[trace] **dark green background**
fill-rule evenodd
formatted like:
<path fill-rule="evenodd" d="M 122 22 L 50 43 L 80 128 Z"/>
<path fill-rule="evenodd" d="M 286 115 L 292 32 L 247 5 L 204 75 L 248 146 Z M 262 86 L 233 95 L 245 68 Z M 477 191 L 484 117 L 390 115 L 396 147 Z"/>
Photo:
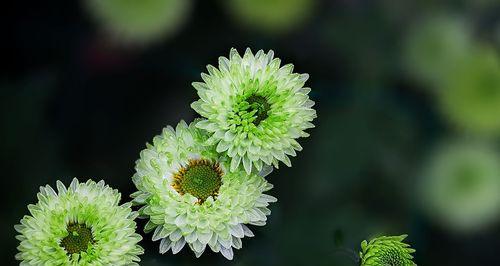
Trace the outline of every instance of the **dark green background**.
<path fill-rule="evenodd" d="M 17 1 L 14 8 L 3 9 L 6 28 L 2 40 L 0 120 L 1 192 L 2 198 L 0 251 L 2 265 L 13 265 L 17 243 L 13 226 L 28 212 L 26 205 L 35 202 L 39 185 L 54 184 L 59 179 L 68 185 L 72 178 L 103 180 L 121 191 L 125 202 L 134 189 L 131 179 L 135 162 L 141 149 L 166 125 L 174 125 L 181 119 L 190 121 L 197 116 L 189 106 L 197 97 L 190 83 L 199 79 L 207 64 L 216 64 L 218 56 L 227 55 L 232 46 L 242 52 L 246 48 L 272 50 L 283 62 L 295 64 L 295 71 L 310 73 L 311 98 L 316 102 L 318 117 L 310 138 L 301 140 L 304 150 L 292 159 L 292 168 L 283 167 L 268 176 L 275 187 L 270 193 L 280 200 L 271 206 L 272 213 L 266 227 L 254 228 L 257 237 L 243 240 L 243 249 L 236 251 L 234 261 L 228 262 L 221 255 L 207 252 L 198 260 L 187 247 L 178 255 L 158 255 L 158 243 L 153 243 L 147 234 L 141 244 L 146 250 L 141 265 L 356 265 L 345 255 L 334 250 L 340 246 L 357 251 L 361 240 L 380 234 L 409 234 L 408 242 L 417 249 L 416 262 L 420 265 L 489 265 L 497 265 L 500 234 L 498 227 L 473 235 L 452 235 L 429 222 L 414 205 L 412 191 L 421 161 L 436 142 L 451 134 L 426 89 L 404 74 L 400 52 L 403 37 L 412 22 L 430 11 L 449 10 L 472 18 L 479 37 L 488 35 L 498 23 L 499 5 L 472 5 L 470 1 L 318 1 L 313 15 L 303 26 L 285 34 L 270 35 L 239 26 L 228 15 L 220 1 L 196 1 L 190 19 L 182 29 L 168 40 L 138 48 L 114 49 L 106 46 L 99 37 L 96 26 L 77 1 Z M 138 227 L 141 232 L 145 222 L 141 220 Z"/>

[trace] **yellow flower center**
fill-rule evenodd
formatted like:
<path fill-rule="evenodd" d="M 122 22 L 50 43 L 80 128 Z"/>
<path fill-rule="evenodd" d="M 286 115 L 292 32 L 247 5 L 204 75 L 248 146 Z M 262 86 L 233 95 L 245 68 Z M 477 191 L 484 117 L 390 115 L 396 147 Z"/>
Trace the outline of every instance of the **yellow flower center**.
<path fill-rule="evenodd" d="M 211 162 L 210 160 L 202 159 L 197 159 L 195 160 L 190 160 L 187 166 L 180 169 L 174 176 L 172 186 L 176 191 L 182 195 L 187 193 L 197 198 L 199 203 L 203 203 L 207 198 L 211 196 L 215 198 L 217 196 L 219 189 L 222 184 L 222 178 L 223 172 L 220 166 L 217 162 Z"/>
<path fill-rule="evenodd" d="M 68 235 L 61 240 L 61 245 L 66 251 L 68 255 L 87 251 L 89 245 L 94 242 L 92 232 L 90 228 L 89 228 L 84 224 L 69 223 L 67 229 Z"/>

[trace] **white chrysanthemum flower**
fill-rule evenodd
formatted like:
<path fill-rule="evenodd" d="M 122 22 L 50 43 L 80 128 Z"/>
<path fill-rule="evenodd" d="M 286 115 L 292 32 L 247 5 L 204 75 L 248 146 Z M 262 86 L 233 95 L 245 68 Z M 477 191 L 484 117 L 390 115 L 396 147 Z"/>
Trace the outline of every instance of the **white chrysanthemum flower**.
<path fill-rule="evenodd" d="M 16 238 L 21 241 L 18 247 L 19 252 L 15 259 L 22 261 L 20 265 L 103 265 L 139 265 L 135 262 L 140 261 L 138 255 L 143 254 L 143 250 L 137 243 L 143 238 L 135 232 L 136 224 L 133 220 L 139 215 L 131 210 L 131 203 L 118 205 L 121 196 L 119 192 L 105 185 L 103 180 L 97 183 L 89 179 L 86 183 L 81 183 L 75 178 L 67 189 L 61 182 L 57 180 L 57 193 L 51 186 L 40 187 L 40 191 L 37 195 L 38 203 L 34 205 L 27 205 L 31 215 L 23 217 L 20 224 L 15 226 L 15 230 L 20 233 Z"/>
<path fill-rule="evenodd" d="M 231 159 L 230 170 L 235 171 L 241 163 L 248 174 L 252 171 L 253 166 L 260 171 L 264 164 L 278 166 L 279 160 L 291 167 L 289 155 L 295 156 L 302 148 L 296 139 L 310 136 L 304 130 L 315 127 L 311 122 L 316 116 L 316 112 L 313 108 L 314 102 L 309 97 L 310 88 L 303 87 L 309 75 L 293 73 L 293 65 L 290 64 L 280 67 L 281 60 L 274 58 L 273 50 L 265 53 L 261 50 L 254 55 L 248 48 L 242 58 L 235 49 L 231 49 L 229 58 L 219 57 L 219 69 L 210 65 L 207 67 L 209 74 L 201 74 L 203 81 L 192 83 L 201 99 L 191 104 L 193 109 L 206 119 L 198 122 L 196 126 L 211 133 L 207 143 L 216 145 L 217 152 L 225 152 Z"/>
<path fill-rule="evenodd" d="M 228 260 L 233 258 L 233 248 L 242 248 L 241 238 L 254 236 L 246 224 L 264 226 L 270 211 L 267 207 L 270 202 L 275 202 L 276 198 L 262 193 L 273 188 L 263 177 L 269 173 L 272 167 L 265 168 L 260 174 L 247 174 L 242 170 L 229 172 L 227 162 L 219 158 L 214 146 L 205 146 L 208 136 L 206 132 L 195 127 L 193 122 L 189 126 L 182 120 L 175 129 L 169 126 L 163 130 L 162 134 L 153 138 L 153 145 L 147 144 L 147 149 L 143 150 L 136 164 L 136 173 L 133 180 L 139 191 L 132 194 L 135 204 L 145 205 L 140 209 L 141 215 L 150 218 L 144 229 L 147 233 L 154 230 L 153 241 L 161 240 L 159 251 L 164 253 L 171 249 L 175 255 L 187 244 L 199 258 L 208 245 L 215 252 L 221 252 Z"/>

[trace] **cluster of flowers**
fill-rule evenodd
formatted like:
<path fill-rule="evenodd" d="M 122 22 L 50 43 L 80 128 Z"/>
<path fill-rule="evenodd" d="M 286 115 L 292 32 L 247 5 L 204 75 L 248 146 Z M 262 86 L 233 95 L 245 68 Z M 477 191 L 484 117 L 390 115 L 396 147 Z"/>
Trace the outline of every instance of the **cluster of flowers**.
<path fill-rule="evenodd" d="M 265 193 L 273 187 L 265 178 L 281 162 L 291 167 L 289 156 L 295 156 L 302 148 L 296 139 L 310 135 L 304 131 L 315 126 L 311 122 L 317 116 L 309 97 L 310 88 L 303 87 L 309 75 L 293 73 L 293 64 L 281 66 L 281 61 L 271 52 L 259 51 L 254 55 L 248 48 L 242 57 L 234 48 L 228 58 L 219 57 L 218 68 L 208 65 L 208 74 L 201 74 L 203 81 L 192 83 L 200 98 L 190 106 L 203 117 L 188 124 L 182 120 L 175 128 L 168 126 L 140 153 L 140 158 L 136 163 L 136 172 L 132 179 L 138 191 L 132 194 L 132 202 L 119 205 L 120 193 L 106 185 L 102 181 L 81 183 L 75 178 L 67 189 L 61 182 L 57 182 L 57 192 L 49 186 L 41 187 L 37 204 L 28 206 L 31 216 L 25 216 L 15 228 L 20 234 L 17 238 L 21 241 L 16 258 L 24 265 L 113 265 L 136 264 L 143 250 L 138 244 L 142 237 L 135 232 L 136 226 L 134 219 L 138 216 L 149 219 L 144 228 L 145 232 L 153 232 L 152 241 L 160 241 L 159 252 L 164 253 L 170 250 L 175 254 L 187 245 L 198 258 L 208 247 L 214 252 L 219 252 L 228 259 L 233 259 L 233 249 L 242 248 L 242 238 L 254 236 L 248 225 L 263 226 L 271 212 L 268 207 L 276 198 Z M 137 212 L 131 209 L 132 204 L 141 206 Z"/>

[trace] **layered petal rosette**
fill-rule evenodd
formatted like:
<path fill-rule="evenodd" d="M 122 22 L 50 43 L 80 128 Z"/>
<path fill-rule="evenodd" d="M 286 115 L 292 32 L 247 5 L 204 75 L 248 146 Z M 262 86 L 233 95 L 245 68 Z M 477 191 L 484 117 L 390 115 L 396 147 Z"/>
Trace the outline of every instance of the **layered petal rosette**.
<path fill-rule="evenodd" d="M 412 253 L 416 251 L 410 247 L 410 245 L 403 242 L 407 235 L 402 235 L 400 236 L 384 236 L 375 238 L 367 242 L 366 240 L 361 243 L 362 252 L 360 252 L 361 266 L 417 266 L 413 261 Z"/>
<path fill-rule="evenodd" d="M 121 196 L 119 192 L 104 184 L 104 181 L 96 182 L 89 180 L 85 183 L 81 183 L 74 178 L 69 187 L 65 187 L 62 182 L 57 181 L 57 192 L 49 185 L 40 187 L 40 191 L 37 195 L 39 201 L 34 205 L 27 205 L 31 215 L 23 216 L 19 225 L 15 225 L 15 230 L 20 234 L 16 237 L 20 242 L 16 259 L 21 261 L 20 265 L 139 265 L 135 262 L 140 261 L 138 255 L 143 254 L 143 250 L 137 243 L 143 238 L 135 232 L 136 224 L 134 220 L 139 213 L 131 211 L 131 202 L 118 206 Z"/>
<path fill-rule="evenodd" d="M 149 219 L 145 227 L 146 232 L 154 231 L 152 238 L 154 241 L 161 240 L 159 248 L 160 254 L 171 250 L 175 255 L 187 244 L 198 258 L 209 246 L 212 251 L 222 253 L 228 260 L 233 258 L 233 248 L 238 249 L 242 247 L 242 238 L 254 236 L 246 224 L 265 225 L 267 217 L 271 212 L 267 207 L 270 202 L 275 202 L 276 198 L 262 193 L 273 188 L 263 177 L 270 172 L 270 166 L 259 174 L 247 174 L 244 170 L 228 171 L 229 165 L 225 157 L 220 158 L 214 147 L 205 145 L 209 137 L 206 131 L 196 128 L 193 121 L 189 126 L 182 120 L 175 129 L 169 126 L 164 129 L 161 135 L 155 137 L 152 144 L 147 144 L 147 148 L 141 152 L 140 158 L 136 163 L 136 173 L 133 177 L 133 181 L 138 189 L 132 196 L 136 204 L 144 205 L 140 210 L 141 214 Z"/>
<path fill-rule="evenodd" d="M 254 166 L 259 171 L 266 165 L 273 165 L 278 168 L 279 160 L 290 167 L 291 163 L 288 156 L 295 156 L 302 148 L 296 140 L 301 137 L 306 137 L 310 135 L 304 131 L 315 126 L 310 122 L 317 116 L 313 108 L 314 102 L 309 97 L 310 88 L 303 87 L 309 75 L 293 73 L 293 64 L 281 65 L 280 59 L 274 57 L 273 51 L 265 53 L 261 50 L 254 55 L 248 48 L 242 58 L 235 49 L 231 49 L 229 58 L 220 57 L 218 68 L 208 65 L 208 74 L 202 73 L 203 82 L 194 82 L 193 85 L 200 98 L 191 105 L 194 110 L 206 119 L 198 122 L 196 126 L 211 133 L 207 143 L 215 145 L 217 152 L 224 153 L 230 158 L 230 171 L 235 171 L 241 163 L 248 174 Z"/>

